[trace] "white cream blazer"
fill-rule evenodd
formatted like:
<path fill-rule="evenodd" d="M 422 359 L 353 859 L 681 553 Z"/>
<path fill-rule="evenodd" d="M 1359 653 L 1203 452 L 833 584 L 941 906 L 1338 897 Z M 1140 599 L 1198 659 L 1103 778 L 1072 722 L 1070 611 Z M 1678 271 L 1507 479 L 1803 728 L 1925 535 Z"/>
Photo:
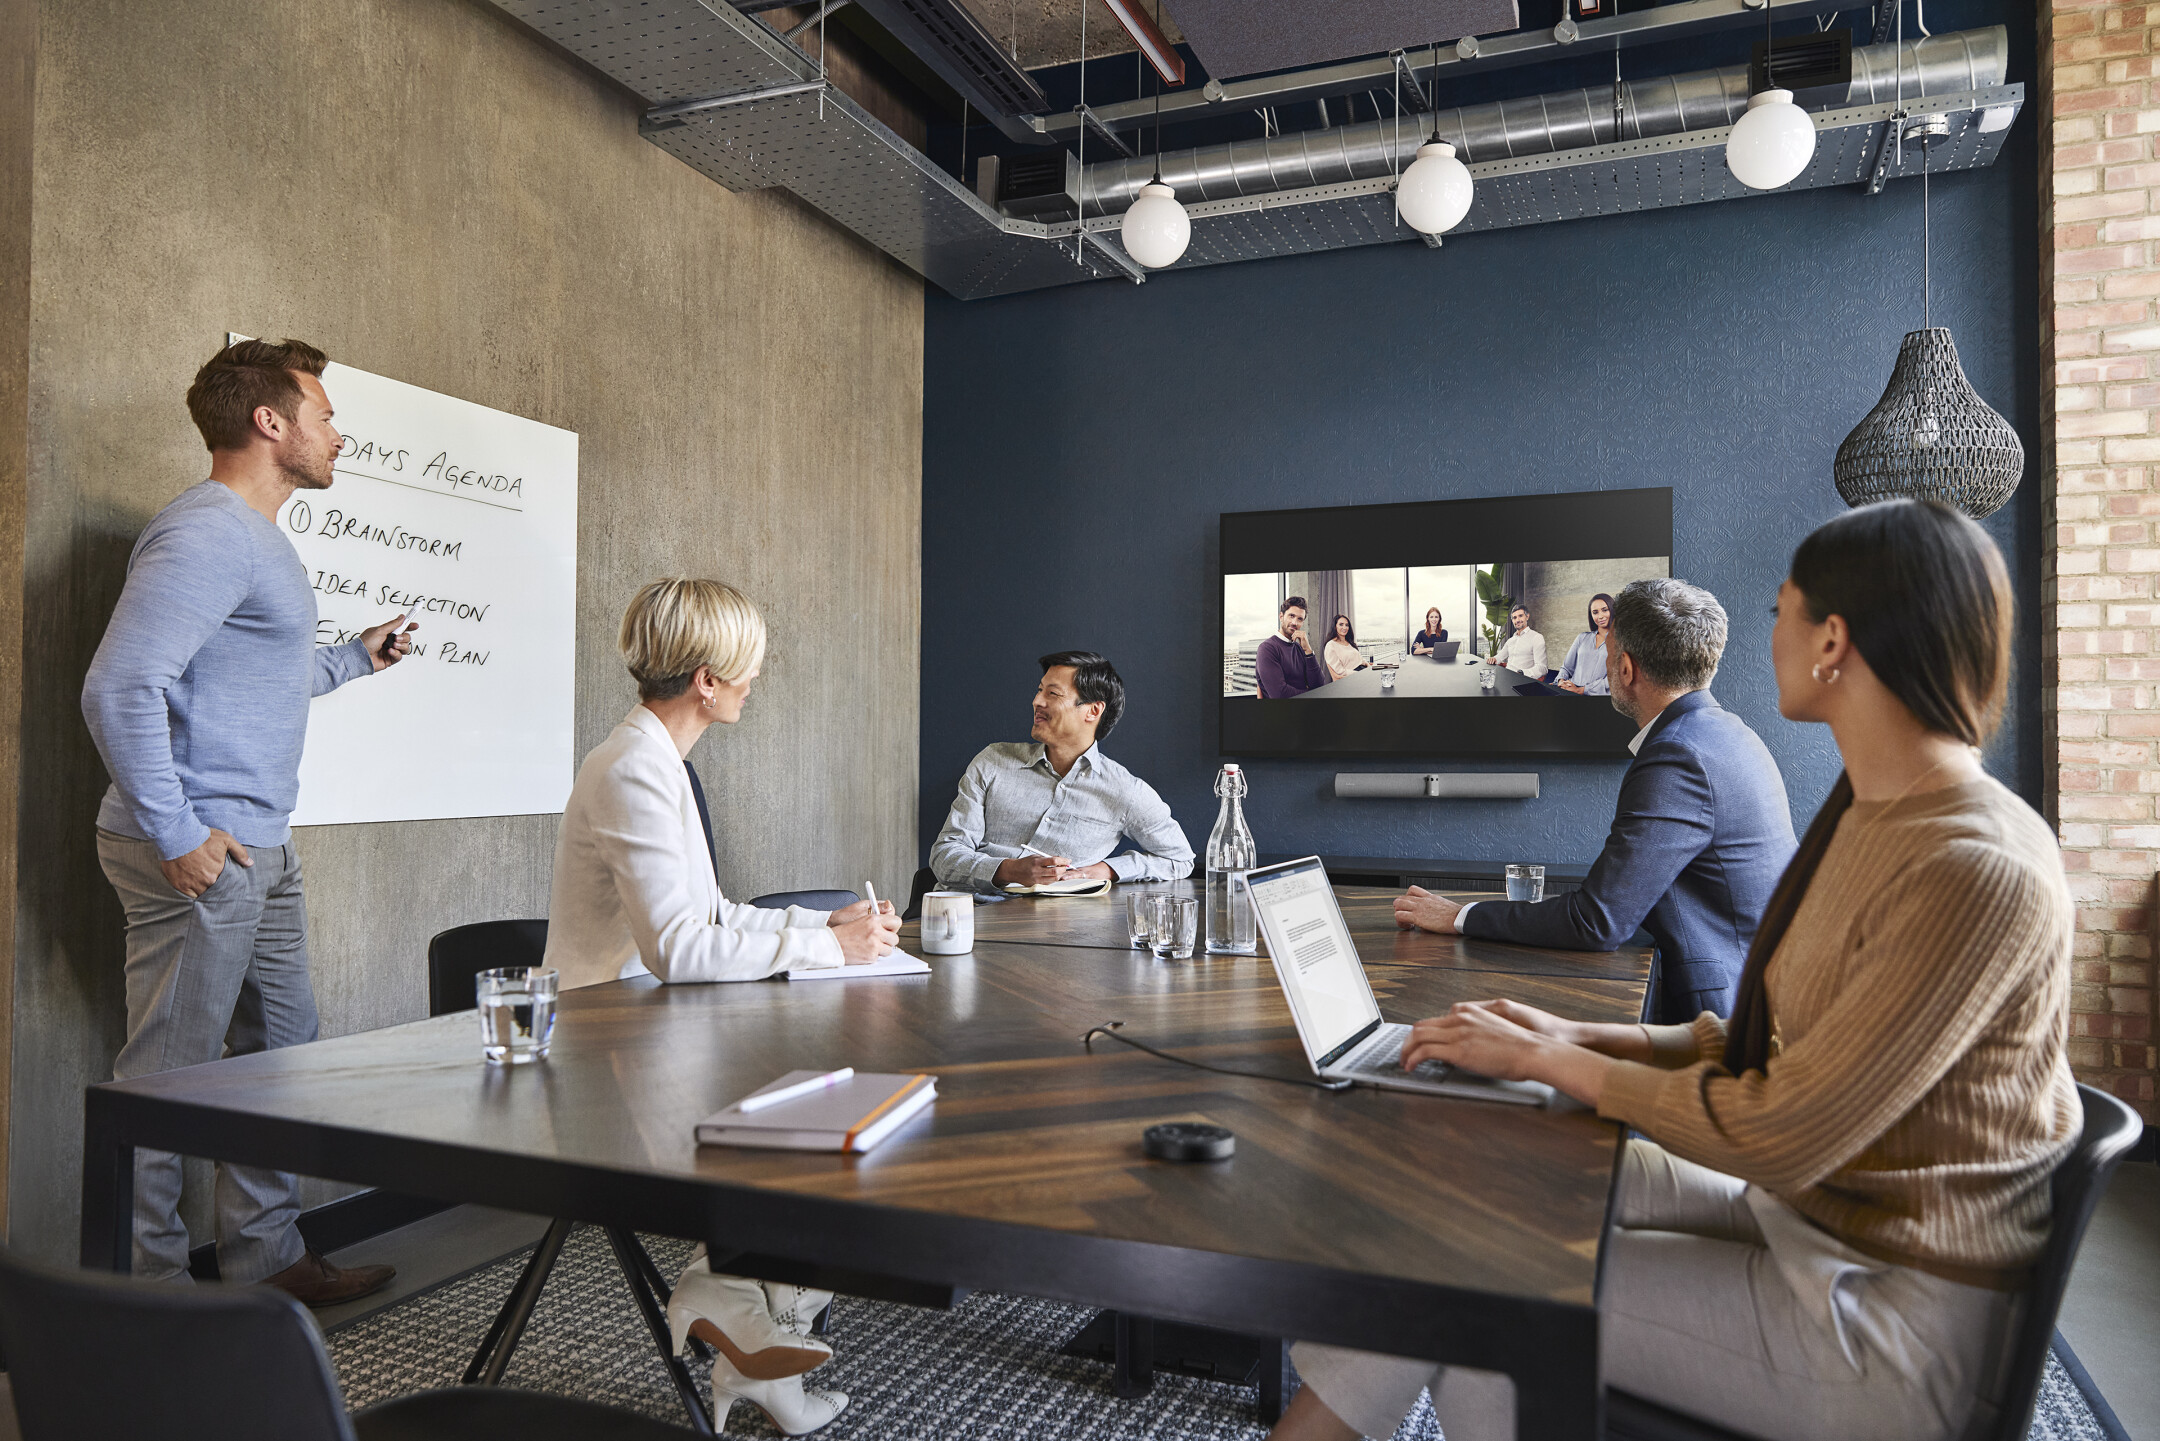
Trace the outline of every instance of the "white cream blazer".
<path fill-rule="evenodd" d="M 662 721 L 641 704 L 584 760 L 562 817 L 554 863 L 545 964 L 560 971 L 560 986 L 568 988 L 650 973 L 669 983 L 757 980 L 789 969 L 840 966 L 844 959 L 825 912 L 795 907 L 784 911 L 728 902 L 720 891 L 683 760 Z"/>

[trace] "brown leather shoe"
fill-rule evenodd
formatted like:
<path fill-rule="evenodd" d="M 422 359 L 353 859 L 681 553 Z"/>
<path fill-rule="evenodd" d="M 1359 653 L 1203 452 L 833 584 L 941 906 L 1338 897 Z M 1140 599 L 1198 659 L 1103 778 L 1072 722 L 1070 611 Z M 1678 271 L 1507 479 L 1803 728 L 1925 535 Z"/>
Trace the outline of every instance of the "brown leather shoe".
<path fill-rule="evenodd" d="M 263 1284 L 278 1287 L 310 1307 L 326 1307 L 349 1301 L 376 1291 L 393 1279 L 396 1273 L 390 1265 L 374 1265 L 346 1268 L 334 1266 L 318 1253 L 309 1248 L 298 1262 L 266 1280 Z"/>

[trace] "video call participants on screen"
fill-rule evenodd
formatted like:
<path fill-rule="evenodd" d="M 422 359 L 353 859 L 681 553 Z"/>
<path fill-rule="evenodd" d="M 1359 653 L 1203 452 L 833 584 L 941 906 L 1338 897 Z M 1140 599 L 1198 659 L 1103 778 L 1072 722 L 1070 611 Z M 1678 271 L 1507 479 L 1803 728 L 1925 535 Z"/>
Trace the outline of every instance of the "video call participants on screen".
<path fill-rule="evenodd" d="M 1524 680 L 1546 682 L 1550 689 L 1514 693 L 1606 697 L 1610 692 L 1606 669 L 1612 597 L 1631 580 L 1670 576 L 1669 556 L 1273 572 L 1224 575 L 1222 695 L 1275 699 L 1455 695 L 1456 682 L 1426 668 L 1497 664 Z"/>

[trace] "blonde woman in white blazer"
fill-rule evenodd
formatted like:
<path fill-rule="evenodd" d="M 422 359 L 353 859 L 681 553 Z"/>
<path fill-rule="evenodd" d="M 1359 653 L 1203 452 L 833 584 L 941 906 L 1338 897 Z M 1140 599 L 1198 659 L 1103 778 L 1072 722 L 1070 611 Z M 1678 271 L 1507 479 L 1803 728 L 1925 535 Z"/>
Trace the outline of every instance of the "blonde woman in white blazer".
<path fill-rule="evenodd" d="M 562 820 L 554 866 L 546 962 L 569 988 L 649 973 L 669 983 L 756 980 L 790 969 L 869 963 L 893 948 L 899 924 L 891 905 L 862 902 L 831 913 L 795 908 L 779 911 L 730 902 L 722 895 L 689 752 L 709 725 L 739 720 L 765 651 L 765 626 L 755 607 L 734 588 L 709 580 L 668 579 L 642 587 L 624 615 L 619 642 L 641 702 L 582 764 Z M 847 1404 L 842 1393 L 805 1390 L 801 1377 L 833 1354 L 808 1328 L 831 1294 L 713 1274 L 701 1247 L 671 1294 L 670 1321 L 678 1353 L 693 1335 L 712 1346 L 715 1426 L 723 1430 L 734 1399 L 751 1400 L 790 1436 L 821 1428 Z"/>

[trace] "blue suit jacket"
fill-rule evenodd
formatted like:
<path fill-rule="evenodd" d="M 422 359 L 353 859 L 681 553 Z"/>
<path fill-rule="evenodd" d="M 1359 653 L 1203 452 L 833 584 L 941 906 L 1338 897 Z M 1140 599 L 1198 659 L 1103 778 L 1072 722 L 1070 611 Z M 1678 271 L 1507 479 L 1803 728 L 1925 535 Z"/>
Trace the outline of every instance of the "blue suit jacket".
<path fill-rule="evenodd" d="M 1582 889 L 1535 903 L 1479 901 L 1462 923 L 1470 936 L 1561 948 L 1610 951 L 1642 927 L 1659 948 L 1660 985 L 1651 1018 L 1665 1023 L 1691 1020 L 1702 1008 L 1729 1015 L 1742 965 L 1770 895 L 1797 848 L 1787 797 L 1777 766 L 1756 733 L 1702 690 L 1678 697 L 1658 716 L 1623 781 L 1610 834 Z"/>

